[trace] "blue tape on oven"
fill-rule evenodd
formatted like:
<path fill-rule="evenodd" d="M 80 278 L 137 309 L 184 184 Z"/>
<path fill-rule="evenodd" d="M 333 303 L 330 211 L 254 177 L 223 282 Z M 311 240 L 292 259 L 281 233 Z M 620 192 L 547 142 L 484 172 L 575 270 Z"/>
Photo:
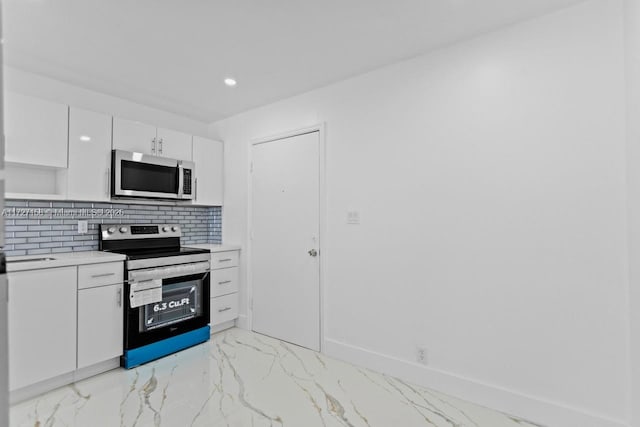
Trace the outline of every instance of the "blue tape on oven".
<path fill-rule="evenodd" d="M 207 326 L 150 344 L 145 346 L 130 350 L 125 350 L 123 359 L 125 368 L 130 369 L 148 362 L 171 354 L 195 345 L 208 341 L 210 338 L 210 325 Z"/>

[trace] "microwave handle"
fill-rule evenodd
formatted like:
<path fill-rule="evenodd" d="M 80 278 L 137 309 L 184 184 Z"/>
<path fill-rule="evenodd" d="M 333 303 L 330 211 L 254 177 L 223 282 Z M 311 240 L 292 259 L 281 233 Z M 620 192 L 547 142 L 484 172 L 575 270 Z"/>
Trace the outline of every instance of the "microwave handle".
<path fill-rule="evenodd" d="M 110 181 L 111 179 L 110 168 L 107 168 L 106 171 L 106 176 L 105 193 L 108 198 L 110 195 Z"/>
<path fill-rule="evenodd" d="M 178 164 L 178 198 L 182 198 L 182 197 L 184 193 L 184 168 L 181 161 Z"/>

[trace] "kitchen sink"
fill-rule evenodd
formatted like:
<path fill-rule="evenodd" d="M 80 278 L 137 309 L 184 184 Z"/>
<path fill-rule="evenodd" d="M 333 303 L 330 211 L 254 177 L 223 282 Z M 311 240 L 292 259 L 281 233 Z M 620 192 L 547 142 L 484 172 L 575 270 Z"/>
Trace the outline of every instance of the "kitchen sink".
<path fill-rule="evenodd" d="M 49 261 L 55 260 L 55 258 L 49 257 L 43 257 L 39 258 L 31 258 L 27 259 L 11 260 L 7 260 L 8 263 L 30 262 L 34 262 Z"/>

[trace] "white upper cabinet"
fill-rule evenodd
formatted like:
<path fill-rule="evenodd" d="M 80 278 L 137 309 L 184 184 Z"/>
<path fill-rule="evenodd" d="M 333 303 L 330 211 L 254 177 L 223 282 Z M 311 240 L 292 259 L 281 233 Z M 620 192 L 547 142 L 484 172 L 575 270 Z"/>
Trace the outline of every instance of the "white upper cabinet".
<path fill-rule="evenodd" d="M 166 157 L 181 160 L 192 160 L 192 151 L 191 147 L 192 139 L 192 135 L 168 129 L 162 128 L 157 128 L 157 148 L 156 152 L 158 156 Z"/>
<path fill-rule="evenodd" d="M 69 119 L 69 164 L 67 174 L 67 198 L 74 200 L 84 200 L 105 201 L 110 200 L 110 166 L 112 117 L 109 115 L 71 107 Z"/>
<path fill-rule="evenodd" d="M 157 128 L 151 125 L 139 122 L 113 117 L 113 148 L 164 157 L 172 158 L 182 160 L 192 160 L 191 156 L 192 150 L 191 146 L 192 136 L 188 134 L 164 128 Z"/>
<path fill-rule="evenodd" d="M 127 151 L 138 152 L 146 154 L 156 155 L 156 149 L 157 145 L 156 138 L 156 127 L 154 126 L 135 121 L 114 117 L 113 120 L 113 149 L 119 149 Z"/>
<path fill-rule="evenodd" d="M 6 143 L 5 158 L 7 163 L 5 191 L 15 198 L 32 198 L 64 200 L 111 201 L 111 150 L 116 149 L 175 159 L 195 162 L 194 205 L 222 206 L 223 200 L 223 143 L 197 136 L 132 120 L 125 119 L 7 91 L 4 110 Z"/>
<path fill-rule="evenodd" d="M 10 92 L 6 92 L 5 97 L 5 134 L 6 138 L 5 149 L 5 158 L 7 162 L 62 168 L 67 168 L 68 106 L 54 102 Z"/>
<path fill-rule="evenodd" d="M 222 142 L 212 140 L 196 136 L 193 136 L 193 159 L 195 163 L 195 186 L 194 203 L 201 205 L 206 205 L 221 206 L 223 203 L 223 190 L 224 186 L 223 177 L 223 161 L 224 147 Z"/>

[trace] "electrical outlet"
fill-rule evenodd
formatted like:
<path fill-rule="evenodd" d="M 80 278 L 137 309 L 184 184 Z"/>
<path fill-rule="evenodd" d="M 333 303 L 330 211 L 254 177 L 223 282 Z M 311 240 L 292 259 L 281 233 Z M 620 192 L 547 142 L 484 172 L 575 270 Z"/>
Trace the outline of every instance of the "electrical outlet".
<path fill-rule="evenodd" d="M 347 214 L 347 224 L 353 225 L 357 225 L 360 224 L 360 213 L 357 211 L 348 211 Z"/>
<path fill-rule="evenodd" d="M 78 222 L 77 231 L 78 229 L 78 234 L 87 234 L 88 232 L 88 221 L 84 220 L 79 220 Z"/>
<path fill-rule="evenodd" d="M 416 350 L 416 361 L 421 364 L 426 365 L 428 364 L 428 353 L 426 348 L 424 347 L 417 347 Z"/>

